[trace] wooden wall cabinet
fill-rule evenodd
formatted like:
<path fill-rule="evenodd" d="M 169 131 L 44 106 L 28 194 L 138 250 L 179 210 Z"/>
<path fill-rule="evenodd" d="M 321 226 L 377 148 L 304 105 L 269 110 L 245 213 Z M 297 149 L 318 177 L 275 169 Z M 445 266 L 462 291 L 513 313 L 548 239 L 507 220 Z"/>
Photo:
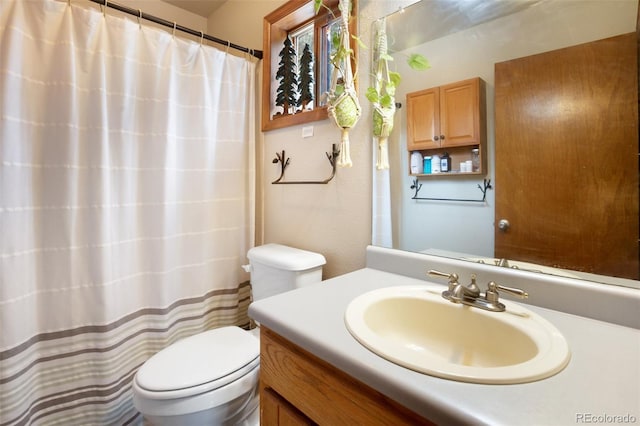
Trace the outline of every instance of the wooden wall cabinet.
<path fill-rule="evenodd" d="M 392 425 L 432 425 L 427 420 L 319 358 L 297 346 L 265 327 L 261 325 L 261 369 L 260 374 L 261 424 L 269 426 L 286 425 L 336 425 L 340 424 L 367 425 L 385 424 Z"/>
<path fill-rule="evenodd" d="M 410 93 L 406 95 L 407 115 L 407 148 L 409 152 L 408 157 L 414 151 L 420 151 L 423 156 L 448 153 L 452 160 L 452 170 L 458 169 L 459 163 L 471 159 L 471 150 L 475 148 L 479 149 L 480 161 L 480 168 L 477 172 L 457 173 L 447 173 L 433 174 L 433 176 L 444 175 L 448 176 L 458 174 L 465 175 L 486 173 L 486 114 L 485 83 L 479 78 L 466 80 Z M 432 176 L 417 173 L 421 176 Z"/>

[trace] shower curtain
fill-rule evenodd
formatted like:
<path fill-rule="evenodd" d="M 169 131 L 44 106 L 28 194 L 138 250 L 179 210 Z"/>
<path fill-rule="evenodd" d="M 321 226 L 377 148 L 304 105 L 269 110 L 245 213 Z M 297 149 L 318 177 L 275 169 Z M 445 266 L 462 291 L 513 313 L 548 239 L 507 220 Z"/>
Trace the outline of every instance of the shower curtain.
<path fill-rule="evenodd" d="M 374 164 L 372 179 L 372 190 L 373 194 L 372 201 L 372 245 L 393 248 L 393 243 L 392 217 L 391 206 L 390 175 L 390 170 L 386 169 L 380 170 L 375 167 L 379 150 L 377 146 L 378 140 L 373 140 Z"/>
<path fill-rule="evenodd" d="M 0 9 L 0 425 L 42 424 L 101 425 L 141 423 L 131 400 L 131 380 L 137 368 L 154 353 L 178 339 L 213 327 L 248 324 L 249 289 L 247 274 L 240 268 L 253 241 L 255 62 L 200 43 L 189 41 L 115 13 L 104 13 L 83 1 L 1 0 Z"/>

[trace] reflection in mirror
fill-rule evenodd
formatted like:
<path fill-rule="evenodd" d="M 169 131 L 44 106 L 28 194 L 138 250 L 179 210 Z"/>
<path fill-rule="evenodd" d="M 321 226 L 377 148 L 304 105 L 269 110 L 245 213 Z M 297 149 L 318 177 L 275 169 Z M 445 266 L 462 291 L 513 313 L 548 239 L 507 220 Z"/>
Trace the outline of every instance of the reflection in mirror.
<path fill-rule="evenodd" d="M 494 65 L 498 63 L 636 31 L 637 0 L 608 1 L 604 0 L 586 0 L 578 2 L 568 2 L 561 0 L 525 1 L 517 0 L 475 1 L 423 0 L 385 18 L 390 53 L 394 56 L 394 66 L 403 78 L 396 94 L 396 100 L 403 103 L 408 93 L 480 76 L 486 84 L 487 146 L 487 174 L 478 178 L 462 176 L 421 179 L 421 196 L 446 198 L 473 199 L 478 197 L 477 185 L 485 178 L 495 181 L 495 156 Z M 374 178 L 374 244 L 406 250 L 460 258 L 490 264 L 495 263 L 495 191 L 487 191 L 486 203 L 426 202 L 412 200 L 411 182 L 406 137 L 406 108 L 401 108 L 396 115 L 396 123 L 389 142 L 390 171 L 376 171 Z M 639 288 L 640 282 L 618 276 L 606 276 L 588 272 L 589 268 L 572 269 L 554 268 L 554 264 L 536 264 L 525 258 L 509 258 L 508 267 Z M 432 63 L 428 72 L 412 73 L 405 60 L 411 53 L 421 53 Z M 585 184 L 597 184 L 599 178 L 596 174 L 584 179 Z M 584 241 L 574 241 L 579 246 Z"/>

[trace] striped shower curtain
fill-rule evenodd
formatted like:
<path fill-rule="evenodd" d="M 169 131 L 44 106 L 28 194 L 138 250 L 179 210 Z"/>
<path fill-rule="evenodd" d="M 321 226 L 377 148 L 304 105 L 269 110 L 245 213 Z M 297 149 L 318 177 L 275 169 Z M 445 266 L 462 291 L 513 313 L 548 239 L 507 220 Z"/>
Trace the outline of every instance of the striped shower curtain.
<path fill-rule="evenodd" d="M 82 1 L 28 0 L 1 0 L 0 11 L 0 425 L 103 425 L 140 423 L 140 417 L 131 403 L 130 383 L 137 368 L 154 353 L 180 338 L 221 325 L 246 325 L 249 296 L 248 275 L 240 268 L 253 241 L 255 62 L 137 22 L 114 12 L 104 13 Z"/>

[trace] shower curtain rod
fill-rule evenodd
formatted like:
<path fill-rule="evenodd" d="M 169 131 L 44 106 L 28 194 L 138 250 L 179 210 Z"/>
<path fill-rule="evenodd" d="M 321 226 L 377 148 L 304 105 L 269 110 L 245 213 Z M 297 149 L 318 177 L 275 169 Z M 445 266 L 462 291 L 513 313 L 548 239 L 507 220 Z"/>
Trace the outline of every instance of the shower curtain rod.
<path fill-rule="evenodd" d="M 140 10 L 136 10 L 107 0 L 88 0 L 92 2 L 115 9 L 124 13 L 138 17 L 172 29 L 181 31 L 228 47 L 248 53 L 259 59 L 263 59 L 263 51 L 252 49 L 238 45 L 192 29 L 177 24 L 149 14 L 145 13 Z"/>

